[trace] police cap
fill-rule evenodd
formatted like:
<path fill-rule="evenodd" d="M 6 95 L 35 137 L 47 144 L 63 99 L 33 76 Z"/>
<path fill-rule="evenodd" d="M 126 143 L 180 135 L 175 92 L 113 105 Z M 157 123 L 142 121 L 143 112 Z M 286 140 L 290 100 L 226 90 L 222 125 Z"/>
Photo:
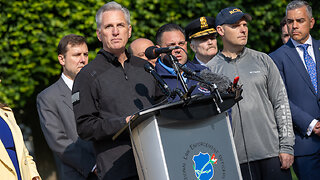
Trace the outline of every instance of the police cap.
<path fill-rule="evenodd" d="M 187 38 L 187 40 L 192 40 L 190 39 L 195 38 L 217 33 L 215 27 L 215 19 L 212 17 L 203 17 L 205 16 L 198 18 L 189 23 L 186 27 L 185 30 Z"/>

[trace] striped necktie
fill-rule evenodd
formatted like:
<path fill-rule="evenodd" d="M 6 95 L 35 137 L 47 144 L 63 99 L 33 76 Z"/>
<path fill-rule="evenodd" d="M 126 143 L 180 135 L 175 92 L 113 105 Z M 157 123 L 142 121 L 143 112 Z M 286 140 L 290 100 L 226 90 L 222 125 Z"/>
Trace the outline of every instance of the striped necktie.
<path fill-rule="evenodd" d="M 309 54 L 307 50 L 307 49 L 309 46 L 309 44 L 301 44 L 303 45 L 298 45 L 298 47 L 302 48 L 303 52 L 303 55 L 304 59 L 307 69 L 308 72 L 310 76 L 311 80 L 317 94 L 317 77 L 316 68 L 316 64 L 315 62 Z"/>

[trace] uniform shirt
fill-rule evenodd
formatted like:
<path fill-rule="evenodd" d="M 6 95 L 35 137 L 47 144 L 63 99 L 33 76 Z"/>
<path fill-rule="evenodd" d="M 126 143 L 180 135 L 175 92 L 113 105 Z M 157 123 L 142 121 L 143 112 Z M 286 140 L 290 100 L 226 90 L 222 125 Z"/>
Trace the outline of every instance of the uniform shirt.
<path fill-rule="evenodd" d="M 207 65 L 201 61 L 197 58 L 197 55 L 195 55 L 194 60 L 198 62 L 200 65 L 205 66 Z"/>
<path fill-rule="evenodd" d="M 173 68 L 169 67 L 164 63 L 159 58 L 156 63 L 155 70 L 168 85 L 173 92 L 176 88 L 181 90 L 183 93 L 183 88 L 181 84 L 177 78 L 177 76 Z M 210 91 L 199 86 L 199 83 L 196 81 L 191 79 L 183 78 L 188 88 L 192 88 L 190 87 L 194 85 L 197 87 L 193 90 L 192 95 L 197 94 L 206 94 L 206 95 L 210 94 Z M 183 65 L 194 71 L 198 74 L 203 70 L 207 68 L 199 64 L 195 64 L 190 62 L 191 61 L 187 61 L 185 65 Z M 179 97 L 177 96 L 172 100 L 175 101 L 179 100 Z"/>

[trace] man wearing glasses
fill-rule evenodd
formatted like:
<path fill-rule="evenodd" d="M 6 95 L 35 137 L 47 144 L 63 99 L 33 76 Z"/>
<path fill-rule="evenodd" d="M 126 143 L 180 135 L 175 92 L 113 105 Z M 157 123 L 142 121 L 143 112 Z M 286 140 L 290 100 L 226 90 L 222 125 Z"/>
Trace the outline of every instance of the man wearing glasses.
<path fill-rule="evenodd" d="M 185 33 L 183 29 L 177 24 L 170 23 L 164 25 L 159 28 L 156 34 L 156 41 L 157 45 L 161 47 L 179 46 L 181 48 L 172 50 L 172 54 L 177 60 L 180 64 L 198 73 L 206 67 L 198 64 L 191 63 L 187 58 L 187 45 Z M 177 79 L 177 75 L 175 71 L 172 67 L 171 62 L 169 58 L 166 54 L 162 54 L 157 60 L 155 68 L 157 72 L 165 81 L 172 90 L 177 90 L 175 89 L 181 90 L 184 94 L 182 85 Z M 189 90 L 193 85 L 197 85 L 197 81 L 183 77 L 183 79 Z M 191 94 L 203 93 L 203 91 L 200 87 L 196 87 Z M 174 100 L 178 100 L 177 96 Z M 205 91 L 204 93 L 210 93 Z M 184 72 L 179 72 L 182 74 Z"/>

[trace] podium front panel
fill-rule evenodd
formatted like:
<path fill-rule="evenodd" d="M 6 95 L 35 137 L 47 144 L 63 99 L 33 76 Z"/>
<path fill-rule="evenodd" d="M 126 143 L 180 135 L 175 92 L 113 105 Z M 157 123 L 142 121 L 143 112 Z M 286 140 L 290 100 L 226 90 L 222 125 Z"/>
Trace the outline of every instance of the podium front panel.
<path fill-rule="evenodd" d="M 133 130 L 133 146 L 140 180 L 145 179 L 159 180 L 170 179 L 174 180 L 179 179 L 189 180 L 198 179 L 213 179 L 217 180 L 242 179 L 238 161 L 233 141 L 229 119 L 226 112 L 207 118 L 194 120 L 190 119 L 183 121 L 168 117 L 167 115 L 161 116 L 163 113 L 149 118 L 143 122 Z"/>
<path fill-rule="evenodd" d="M 222 114 L 204 119 L 199 119 L 192 121 L 189 120 L 184 122 L 167 119 L 160 116 L 158 117 L 159 129 L 161 139 L 167 167 L 170 179 L 185 179 L 183 180 L 194 179 L 241 179 L 240 170 L 237 159 L 235 148 L 231 136 L 231 131 L 229 119 L 226 113 L 222 113 Z"/>

